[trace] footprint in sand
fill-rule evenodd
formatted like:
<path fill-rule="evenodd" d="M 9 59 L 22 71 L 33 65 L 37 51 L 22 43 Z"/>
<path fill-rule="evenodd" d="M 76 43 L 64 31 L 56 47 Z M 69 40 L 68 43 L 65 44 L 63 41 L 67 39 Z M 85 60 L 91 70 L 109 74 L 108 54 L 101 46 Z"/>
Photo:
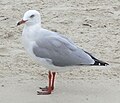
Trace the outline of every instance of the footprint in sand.
<path fill-rule="evenodd" d="M 0 57 L 10 56 L 9 55 L 9 50 L 3 46 L 0 46 Z"/>

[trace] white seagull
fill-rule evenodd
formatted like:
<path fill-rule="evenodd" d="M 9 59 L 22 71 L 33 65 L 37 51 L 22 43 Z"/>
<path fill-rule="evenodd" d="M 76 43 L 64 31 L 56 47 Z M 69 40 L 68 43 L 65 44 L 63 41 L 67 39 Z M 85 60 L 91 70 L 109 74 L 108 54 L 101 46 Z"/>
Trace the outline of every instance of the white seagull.
<path fill-rule="evenodd" d="M 38 95 L 44 95 L 51 94 L 54 88 L 54 83 L 56 71 L 63 70 L 72 66 L 79 66 L 83 65 L 92 66 L 105 66 L 109 64 L 100 60 L 99 60 L 93 56 L 91 54 L 76 46 L 72 41 L 60 34 L 52 31 L 47 30 L 41 27 L 41 17 L 39 12 L 35 10 L 30 10 L 26 12 L 25 13 L 22 20 L 16 24 L 19 25 L 24 23 L 25 25 L 22 34 L 22 38 L 24 47 L 31 57 L 39 63 L 49 69 L 49 85 L 44 88 L 39 87 L 42 91 L 43 92 L 38 91 Z"/>

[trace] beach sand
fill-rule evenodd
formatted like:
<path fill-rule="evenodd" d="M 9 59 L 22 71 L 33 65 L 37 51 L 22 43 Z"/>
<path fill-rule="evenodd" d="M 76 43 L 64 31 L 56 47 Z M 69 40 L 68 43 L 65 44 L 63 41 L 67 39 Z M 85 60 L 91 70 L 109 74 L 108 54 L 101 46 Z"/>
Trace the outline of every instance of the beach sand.
<path fill-rule="evenodd" d="M 120 29 L 119 31 L 120 25 L 120 0 L 32 0 L 12 0 L 14 1 L 6 0 L 1 0 L 0 5 L 1 9 L 0 10 L 0 103 L 120 103 Z M 42 27 L 47 29 L 56 31 L 72 39 L 75 43 L 77 45 L 85 50 L 86 50 L 98 58 L 109 63 L 111 65 L 104 67 L 74 67 L 74 69 L 69 71 L 58 73 L 56 79 L 55 88 L 54 92 L 50 95 L 44 96 L 37 95 L 37 91 L 40 86 L 46 86 L 48 81 L 47 74 L 48 70 L 40 65 L 36 64 L 28 55 L 24 49 L 21 42 L 21 38 L 22 30 L 24 25 L 17 27 L 16 24 L 19 20 L 21 20 L 24 13 L 29 9 L 33 9 L 37 10 L 41 13 L 42 21 Z"/>

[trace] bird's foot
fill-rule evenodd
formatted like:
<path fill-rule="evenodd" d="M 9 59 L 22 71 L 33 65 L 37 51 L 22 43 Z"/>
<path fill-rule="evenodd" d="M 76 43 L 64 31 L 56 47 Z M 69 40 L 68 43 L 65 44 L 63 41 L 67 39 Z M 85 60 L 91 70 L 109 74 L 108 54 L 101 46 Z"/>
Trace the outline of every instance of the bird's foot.
<path fill-rule="evenodd" d="M 41 89 L 43 91 L 48 91 L 49 90 L 48 86 L 44 87 L 39 87 L 39 89 Z M 52 92 L 54 89 L 54 87 L 51 87 Z"/>
<path fill-rule="evenodd" d="M 45 91 L 43 92 L 37 91 L 37 95 L 47 95 L 51 94 L 51 91 L 47 90 L 49 91 Z"/>
<path fill-rule="evenodd" d="M 44 87 L 39 87 L 39 89 L 41 89 L 43 91 L 48 91 L 48 86 Z"/>
<path fill-rule="evenodd" d="M 41 87 L 39 88 L 43 91 L 37 91 L 37 95 L 47 95 L 51 94 L 52 90 L 51 86 L 50 88 L 47 86 L 43 88 Z"/>

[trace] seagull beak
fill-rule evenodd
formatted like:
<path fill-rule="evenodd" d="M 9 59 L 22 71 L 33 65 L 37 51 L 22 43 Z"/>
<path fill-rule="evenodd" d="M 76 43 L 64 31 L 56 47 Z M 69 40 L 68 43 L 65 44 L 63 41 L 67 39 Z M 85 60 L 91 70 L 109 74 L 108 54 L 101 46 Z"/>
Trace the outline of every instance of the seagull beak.
<path fill-rule="evenodd" d="M 18 26 L 26 22 L 28 20 L 22 20 L 18 22 L 17 25 Z"/>

